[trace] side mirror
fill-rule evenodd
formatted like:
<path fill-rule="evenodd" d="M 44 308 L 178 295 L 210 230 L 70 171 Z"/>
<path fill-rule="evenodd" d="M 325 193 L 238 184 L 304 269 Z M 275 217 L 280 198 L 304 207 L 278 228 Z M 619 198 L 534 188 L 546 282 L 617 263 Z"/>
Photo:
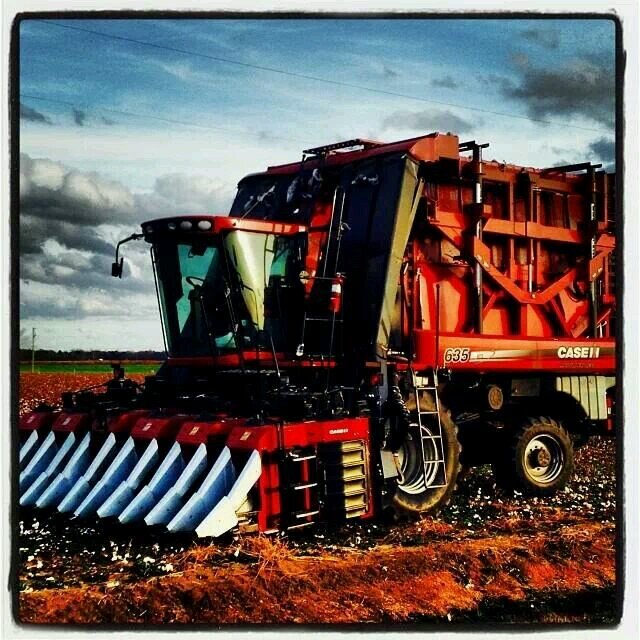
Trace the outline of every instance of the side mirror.
<path fill-rule="evenodd" d="M 123 258 L 119 257 L 119 250 L 121 245 L 128 242 L 132 240 L 138 240 L 145 235 L 141 233 L 135 233 L 122 240 L 120 240 L 116 246 L 115 258 L 115 262 L 112 263 L 111 274 L 114 277 L 122 278 L 123 268 Z"/>
<path fill-rule="evenodd" d="M 112 277 L 122 278 L 123 268 L 123 258 L 121 258 L 112 263 L 111 272 Z"/>

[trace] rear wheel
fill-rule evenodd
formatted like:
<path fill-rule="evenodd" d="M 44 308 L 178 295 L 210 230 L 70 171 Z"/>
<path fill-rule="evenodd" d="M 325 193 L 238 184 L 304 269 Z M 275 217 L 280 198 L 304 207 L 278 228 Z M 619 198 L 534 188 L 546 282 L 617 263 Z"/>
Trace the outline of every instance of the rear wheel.
<path fill-rule="evenodd" d="M 536 417 L 527 419 L 516 432 L 510 443 L 499 452 L 498 458 L 494 463 L 494 473 L 497 483 L 507 489 L 519 489 L 528 494 L 544 496 L 553 494 L 564 487 L 571 478 L 574 468 L 574 452 L 571 438 L 561 424 L 548 417 Z"/>
<path fill-rule="evenodd" d="M 448 411 L 441 408 L 440 417 L 446 474 L 446 479 L 442 472 L 440 444 L 437 438 L 424 438 L 424 465 L 417 418 L 417 411 L 415 401 L 406 403 L 412 420 L 404 438 L 396 452 L 396 461 L 399 473 L 396 491 L 392 501 L 396 512 L 414 514 L 435 513 L 448 503 L 455 489 L 460 466 L 460 446 L 457 436 L 457 429 Z M 437 421 L 434 415 L 428 422 L 423 419 L 423 425 L 426 429 L 425 435 L 437 435 Z M 434 398 L 425 392 L 422 396 L 420 403 L 423 410 L 435 409 Z"/>

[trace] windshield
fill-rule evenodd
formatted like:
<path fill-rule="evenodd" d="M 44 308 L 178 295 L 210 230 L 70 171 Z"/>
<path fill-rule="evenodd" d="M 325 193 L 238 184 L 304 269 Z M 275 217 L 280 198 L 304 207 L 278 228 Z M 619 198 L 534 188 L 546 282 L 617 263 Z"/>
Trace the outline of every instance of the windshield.
<path fill-rule="evenodd" d="M 189 244 L 164 243 L 154 247 L 155 251 L 159 292 L 164 324 L 169 350 L 174 355 L 194 355 L 211 354 L 212 349 L 215 351 L 233 349 L 235 345 L 230 318 L 224 307 L 226 306 L 224 268 L 220 250 L 216 245 L 196 248 Z"/>
<path fill-rule="evenodd" d="M 174 356 L 217 355 L 236 351 L 239 345 L 244 350 L 292 351 L 299 336 L 304 292 L 299 279 L 301 247 L 298 237 L 237 230 L 233 230 L 213 239 L 215 244 L 196 246 L 187 243 L 159 242 L 153 246 L 162 316 L 169 352 Z"/>
<path fill-rule="evenodd" d="M 231 208 L 230 214 L 235 216 L 262 219 L 277 218 L 282 220 L 287 210 L 287 191 L 293 179 L 291 176 L 278 176 L 261 175 L 247 177 L 239 183 L 237 193 Z"/>

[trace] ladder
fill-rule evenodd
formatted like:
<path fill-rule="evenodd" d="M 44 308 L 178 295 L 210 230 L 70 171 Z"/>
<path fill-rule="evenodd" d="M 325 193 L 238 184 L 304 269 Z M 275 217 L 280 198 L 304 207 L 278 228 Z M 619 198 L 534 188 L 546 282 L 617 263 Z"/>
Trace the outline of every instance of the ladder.
<path fill-rule="evenodd" d="M 318 494 L 317 470 L 316 466 L 317 454 L 314 447 L 288 451 L 285 460 L 285 474 L 283 490 L 283 512 L 286 530 L 292 530 L 302 528 L 316 523 L 315 517 L 320 513 Z"/>
<path fill-rule="evenodd" d="M 420 448 L 422 457 L 424 482 L 427 489 L 446 487 L 448 482 L 440 413 L 441 408 L 439 398 L 437 372 L 435 368 L 424 375 L 419 375 L 412 371 L 412 380 L 414 389 L 417 415 L 420 438 Z M 422 410 L 420 402 L 421 393 L 425 391 L 431 392 L 435 400 L 435 410 Z M 427 428 L 425 420 L 434 425 L 434 429 Z M 432 455 L 427 456 L 428 450 Z M 435 415 L 435 420 L 431 419 Z"/>

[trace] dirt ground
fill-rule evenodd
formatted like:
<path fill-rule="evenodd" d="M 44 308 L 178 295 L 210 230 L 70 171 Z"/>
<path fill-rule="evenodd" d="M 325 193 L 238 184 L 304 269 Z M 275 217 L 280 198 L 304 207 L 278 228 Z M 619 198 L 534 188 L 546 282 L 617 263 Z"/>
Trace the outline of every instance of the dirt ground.
<path fill-rule="evenodd" d="M 99 522 L 73 523 L 35 511 L 22 513 L 17 534 L 18 560 L 16 567 L 18 596 L 17 618 L 24 623 L 93 624 L 111 623 L 306 624 L 401 623 L 437 625 L 527 623 L 577 623 L 612 624 L 619 618 L 616 587 L 615 448 L 613 440 L 596 438 L 578 452 L 575 479 L 566 490 L 547 500 L 507 495 L 495 488 L 489 467 L 474 469 L 462 482 L 451 504 L 437 517 L 411 523 L 362 522 L 340 526 L 323 526 L 294 535 L 259 536 L 234 534 L 208 545 L 189 537 L 167 537 L 152 531 L 118 529 Z M 54 392 L 36 378 L 21 378 L 23 390 L 34 389 L 21 405 L 22 412 Z"/>

